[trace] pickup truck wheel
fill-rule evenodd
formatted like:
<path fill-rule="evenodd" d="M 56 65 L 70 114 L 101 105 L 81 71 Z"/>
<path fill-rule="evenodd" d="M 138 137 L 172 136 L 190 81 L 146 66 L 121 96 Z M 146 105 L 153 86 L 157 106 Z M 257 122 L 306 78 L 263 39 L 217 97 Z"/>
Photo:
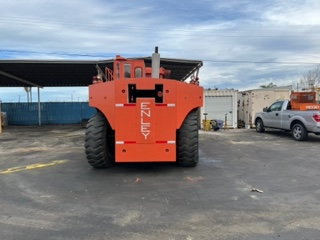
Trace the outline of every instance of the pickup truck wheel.
<path fill-rule="evenodd" d="M 86 127 L 85 138 L 85 151 L 87 160 L 90 165 L 95 168 L 106 168 L 111 167 L 114 163 L 115 147 L 114 142 L 114 135 L 112 130 L 106 118 L 102 113 L 98 112 L 89 120 Z"/>
<path fill-rule="evenodd" d="M 255 126 L 256 124 L 256 131 L 260 133 L 263 133 L 265 130 L 263 122 L 261 119 L 257 119 Z"/>
<path fill-rule="evenodd" d="M 294 124 L 291 130 L 292 130 L 292 135 L 295 140 L 299 141 L 303 141 L 307 139 L 308 135 L 308 133 L 303 124 L 299 123 L 295 123 L 297 124 Z"/>

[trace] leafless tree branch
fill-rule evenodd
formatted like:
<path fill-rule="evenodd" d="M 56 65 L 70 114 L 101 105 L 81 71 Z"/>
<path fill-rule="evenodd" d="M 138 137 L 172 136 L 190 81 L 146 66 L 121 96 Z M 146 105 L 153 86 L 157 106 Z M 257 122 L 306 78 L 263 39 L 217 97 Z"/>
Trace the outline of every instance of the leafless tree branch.
<path fill-rule="evenodd" d="M 319 87 L 320 85 L 320 64 L 314 69 L 310 70 L 306 73 L 304 74 L 300 80 L 300 87 L 306 89 L 310 89 L 315 87 Z"/>

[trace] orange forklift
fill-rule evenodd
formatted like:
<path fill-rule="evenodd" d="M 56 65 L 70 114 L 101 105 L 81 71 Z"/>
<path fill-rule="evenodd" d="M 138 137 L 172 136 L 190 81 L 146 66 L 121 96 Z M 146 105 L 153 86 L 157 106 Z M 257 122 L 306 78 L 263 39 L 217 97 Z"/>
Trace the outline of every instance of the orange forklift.
<path fill-rule="evenodd" d="M 188 167 L 193 167 L 197 165 L 199 159 L 198 126 L 198 110 L 203 104 L 203 88 L 199 86 L 198 69 L 194 71 L 189 83 L 176 80 L 170 78 L 171 71 L 160 67 L 160 57 L 157 46 L 152 56 L 152 68 L 146 67 L 143 59 L 127 59 L 117 55 L 113 63 L 113 70 L 106 68 L 104 72 L 98 70 L 98 75 L 93 77 L 93 84 L 89 86 L 89 106 L 96 108 L 97 112 L 88 122 L 85 135 L 85 152 L 88 163 L 95 168 L 104 168 L 111 167 L 114 163 L 129 162 L 175 162 L 181 166 Z"/>

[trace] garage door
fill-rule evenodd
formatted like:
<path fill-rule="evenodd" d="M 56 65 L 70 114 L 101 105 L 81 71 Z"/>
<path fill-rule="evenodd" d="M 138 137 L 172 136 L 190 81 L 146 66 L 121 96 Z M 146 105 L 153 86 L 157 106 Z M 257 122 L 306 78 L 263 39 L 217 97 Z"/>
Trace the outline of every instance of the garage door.
<path fill-rule="evenodd" d="M 227 119 L 227 124 L 232 127 L 233 119 L 233 115 L 232 111 L 233 107 L 232 102 L 232 96 L 206 96 L 205 99 L 205 112 L 208 113 L 207 118 L 208 119 L 212 119 L 221 120 L 225 121 L 225 116 L 228 112 Z"/>

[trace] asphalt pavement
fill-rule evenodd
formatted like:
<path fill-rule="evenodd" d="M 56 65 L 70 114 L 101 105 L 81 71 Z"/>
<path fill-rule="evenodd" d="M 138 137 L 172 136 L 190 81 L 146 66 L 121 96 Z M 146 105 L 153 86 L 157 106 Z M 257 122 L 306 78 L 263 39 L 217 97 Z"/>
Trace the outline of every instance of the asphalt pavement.
<path fill-rule="evenodd" d="M 0 239 L 12 240 L 77 239 L 95 240 L 100 239 L 177 239 L 186 240 L 205 239 L 238 240 L 242 239 L 255 240 L 259 239 L 302 240 L 320 239 L 320 159 L 319 155 L 320 137 L 311 134 L 307 142 L 295 142 L 289 134 L 279 131 L 256 132 L 252 129 L 240 129 L 212 132 L 200 132 L 200 162 L 196 168 L 185 168 L 169 163 L 118 164 L 112 168 L 99 170 L 91 168 L 86 161 L 84 151 L 84 128 L 73 126 L 11 127 L 4 128 L 0 140 Z"/>

